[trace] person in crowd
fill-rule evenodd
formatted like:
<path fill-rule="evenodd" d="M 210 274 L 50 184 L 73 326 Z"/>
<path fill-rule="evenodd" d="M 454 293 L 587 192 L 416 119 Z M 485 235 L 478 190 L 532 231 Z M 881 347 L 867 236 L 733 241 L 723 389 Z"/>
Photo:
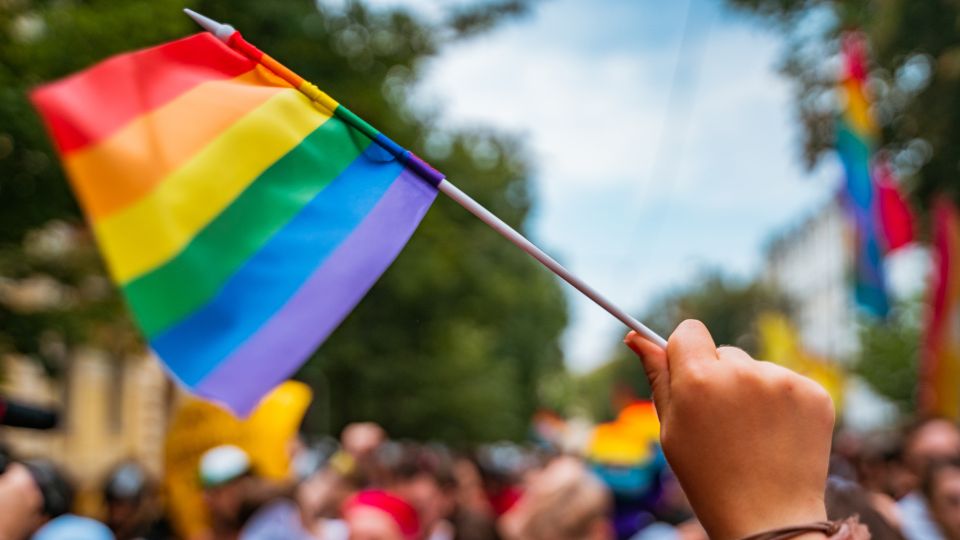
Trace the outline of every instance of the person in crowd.
<path fill-rule="evenodd" d="M 455 528 L 450 519 L 455 509 L 455 482 L 451 468 L 449 456 L 430 448 L 411 445 L 405 451 L 404 456 L 393 472 L 392 491 L 415 507 L 419 515 L 424 538 L 430 540 L 453 540 L 455 536 Z"/>
<path fill-rule="evenodd" d="M 664 454 L 684 490 L 700 522 L 712 540 L 797 538 L 803 540 L 825 538 L 869 538 L 869 532 L 853 518 L 838 522 L 828 522 L 824 498 L 835 413 L 831 399 L 822 386 L 783 367 L 768 362 L 757 362 L 742 350 L 732 347 L 717 347 L 705 326 L 697 321 L 683 321 L 670 337 L 666 351 L 632 331 L 624 341 L 640 357 L 651 386 L 661 428 L 660 437 Z"/>
<path fill-rule="evenodd" d="M 874 538 L 902 539 L 900 515 L 895 499 L 890 495 L 891 481 L 894 469 L 887 457 L 890 453 L 887 449 L 891 447 L 890 438 L 877 438 L 880 434 L 867 435 L 848 431 L 841 431 L 835 436 L 831 455 L 827 491 L 827 502 L 828 516 L 858 514 L 862 522 L 870 529 Z"/>
<path fill-rule="evenodd" d="M 891 525 L 901 529 L 900 514 L 896 501 L 907 495 L 915 486 L 913 475 L 904 467 L 902 445 L 899 440 L 892 440 L 888 435 L 876 437 L 867 436 L 860 443 L 854 454 L 848 458 L 855 470 L 854 479 L 860 484 L 871 501 L 873 507 L 879 511 Z"/>
<path fill-rule="evenodd" d="M 5 462 L 0 479 L 0 539 L 20 540 L 28 538 L 50 521 L 69 512 L 72 506 L 74 491 L 71 484 L 57 466 L 47 460 L 29 460 L 22 462 Z"/>
<path fill-rule="evenodd" d="M 455 493 L 455 508 L 451 521 L 454 527 L 457 540 L 497 540 L 498 536 L 496 530 L 493 508 L 486 494 L 481 473 L 476 463 L 465 456 L 459 456 L 454 459 L 451 471 L 454 477 Z"/>
<path fill-rule="evenodd" d="M 523 475 L 530 472 L 529 470 L 520 470 L 516 462 L 515 451 L 505 452 L 503 448 L 494 448 L 481 448 L 477 455 L 477 463 L 483 482 L 485 495 L 495 517 L 499 518 L 517 503 L 522 494 Z"/>
<path fill-rule="evenodd" d="M 0 509 L 0 538 L 15 540 L 28 538 L 31 534 L 43 525 L 47 517 L 43 513 L 44 499 L 39 487 L 27 467 L 20 463 L 10 463 L 0 476 Z"/>
<path fill-rule="evenodd" d="M 346 476 L 332 464 L 330 464 L 312 475 L 296 487 L 295 496 L 305 528 L 316 538 L 320 540 L 345 540 L 349 532 L 345 523 L 339 516 L 338 510 L 353 491 L 353 487 Z"/>
<path fill-rule="evenodd" d="M 343 452 L 353 463 L 353 473 L 361 484 L 379 486 L 386 485 L 385 470 L 380 465 L 378 455 L 388 441 L 386 432 L 378 424 L 371 422 L 361 422 L 347 425 L 341 433 L 341 443 Z"/>
<path fill-rule="evenodd" d="M 248 520 L 240 535 L 240 540 L 348 540 L 349 532 L 345 522 L 338 518 L 338 510 L 350 487 L 338 466 L 338 461 L 332 458 L 338 455 L 337 448 L 324 446 L 318 447 L 302 447 L 293 460 L 295 473 L 298 480 L 290 495 L 281 496 L 267 503 Z"/>
<path fill-rule="evenodd" d="M 233 445 L 224 445 L 210 449 L 200 458 L 200 479 L 204 492 L 204 498 L 211 521 L 213 540 L 234 540 L 238 536 L 243 523 L 241 514 L 248 480 L 252 473 L 251 463 L 245 451 Z"/>
<path fill-rule="evenodd" d="M 897 521 L 891 520 L 889 515 L 885 513 L 887 507 L 878 505 L 873 493 L 854 481 L 836 476 L 829 476 L 828 481 L 825 500 L 828 519 L 839 519 L 856 514 L 862 523 L 867 527 L 873 540 L 904 540 Z"/>
<path fill-rule="evenodd" d="M 911 426 L 905 434 L 903 449 L 903 461 L 911 475 L 912 491 L 898 501 L 899 517 L 902 524 L 902 531 L 907 540 L 939 540 L 943 537 L 931 514 L 927 500 L 920 489 L 922 479 L 927 476 L 930 464 L 936 461 L 960 457 L 960 429 L 950 420 L 935 417 L 922 420 Z"/>
<path fill-rule="evenodd" d="M 222 445 L 209 450 L 201 457 L 199 471 L 201 484 L 204 490 L 204 497 L 210 516 L 213 540 L 236 540 L 250 517 L 262 507 L 279 497 L 283 492 L 282 487 L 270 484 L 255 475 L 249 457 L 245 451 L 233 445 Z"/>
<path fill-rule="evenodd" d="M 604 484 L 589 471 L 581 460 L 565 455 L 550 462 L 543 470 L 536 474 L 517 503 L 500 518 L 500 531 L 505 540 L 606 540 L 614 538 L 610 515 L 612 511 L 612 496 Z"/>
<path fill-rule="evenodd" d="M 155 488 L 143 466 L 133 461 L 119 463 L 107 476 L 103 489 L 103 496 L 106 508 L 104 521 L 118 540 L 165 540 L 173 537 L 168 523 L 161 518 Z"/>
<path fill-rule="evenodd" d="M 346 502 L 343 509 L 343 514 L 350 531 L 350 540 L 416 540 L 420 537 L 421 529 L 419 517 L 414 507 L 402 498 L 383 490 L 365 490 L 357 493 Z"/>
<path fill-rule="evenodd" d="M 927 473 L 922 484 L 922 490 L 929 504 L 930 513 L 942 537 L 948 540 L 960 540 L 960 458 L 937 460 L 928 464 Z"/>

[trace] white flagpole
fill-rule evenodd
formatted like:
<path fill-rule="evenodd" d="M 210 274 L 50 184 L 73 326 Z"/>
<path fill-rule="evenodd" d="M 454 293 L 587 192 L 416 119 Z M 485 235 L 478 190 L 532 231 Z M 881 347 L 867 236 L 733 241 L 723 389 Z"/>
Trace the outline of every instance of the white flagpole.
<path fill-rule="evenodd" d="M 592 287 L 569 271 L 554 259 L 522 235 L 450 182 L 445 179 L 439 183 L 438 189 L 515 245 L 527 253 L 631 329 L 665 349 L 666 340 L 610 301 Z"/>
<path fill-rule="evenodd" d="M 522 235 L 450 182 L 444 179 L 437 186 L 440 191 L 459 204 L 512 243 L 531 256 L 613 316 L 645 338 L 665 349 L 667 344 L 666 340 L 610 301 L 582 280 L 573 274 Z M 225 43 L 235 30 L 231 26 L 220 23 L 189 9 L 183 11 L 199 25 Z"/>

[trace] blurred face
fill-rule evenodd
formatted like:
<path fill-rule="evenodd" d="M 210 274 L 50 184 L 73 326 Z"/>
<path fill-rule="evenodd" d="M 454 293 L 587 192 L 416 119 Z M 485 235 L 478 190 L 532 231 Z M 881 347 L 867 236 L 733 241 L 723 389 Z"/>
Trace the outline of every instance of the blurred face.
<path fill-rule="evenodd" d="M 44 519 L 41 514 L 43 502 L 43 497 L 31 474 L 26 467 L 18 463 L 12 463 L 0 477 L 0 509 L 0 538 L 27 538 L 42 524 Z"/>
<path fill-rule="evenodd" d="M 427 474 L 420 474 L 398 487 L 397 493 L 400 497 L 411 503 L 418 511 L 424 530 L 429 531 L 441 520 L 445 518 L 452 511 L 453 503 L 452 498 L 444 492 L 433 477 Z"/>
<path fill-rule="evenodd" d="M 107 508 L 107 523 L 113 530 L 125 528 L 136 520 L 137 512 L 139 507 L 136 501 L 128 500 L 115 500 L 109 502 Z"/>
<path fill-rule="evenodd" d="M 385 512 L 376 508 L 363 506 L 353 508 L 344 516 L 350 531 L 350 540 L 405 540 L 402 532 L 397 524 L 391 516 Z"/>
<path fill-rule="evenodd" d="M 223 485 L 206 489 L 203 494 L 214 525 L 220 527 L 238 527 L 245 486 L 243 479 L 238 479 Z"/>
<path fill-rule="evenodd" d="M 385 441 L 386 435 L 382 428 L 377 424 L 369 422 L 349 424 L 342 433 L 341 439 L 344 450 L 358 459 L 363 459 L 369 456 L 381 444 Z"/>
<path fill-rule="evenodd" d="M 921 427 L 913 436 L 905 449 L 904 457 L 905 463 L 912 473 L 918 477 L 923 477 L 931 461 L 956 457 L 960 456 L 960 430 L 952 423 L 946 420 L 934 420 Z"/>
<path fill-rule="evenodd" d="M 936 474 L 931 495 L 930 506 L 931 512 L 948 540 L 960 540 L 960 468 L 951 467 L 942 470 Z"/>
<path fill-rule="evenodd" d="M 589 492 L 579 492 L 577 486 L 581 486 L 589 478 L 583 464 L 578 460 L 568 457 L 561 457 L 550 463 L 546 468 L 532 476 L 526 491 L 517 504 L 501 517 L 499 527 L 504 538 L 512 540 L 557 540 L 570 537 L 565 530 L 571 519 L 590 521 L 586 523 L 581 522 L 576 529 L 581 530 L 578 540 L 604 540 L 612 537 L 611 529 L 603 516 L 606 503 L 603 493 Z"/>
<path fill-rule="evenodd" d="M 326 515 L 330 509 L 339 506 L 340 501 L 337 493 L 342 482 L 338 474 L 328 470 L 324 470 L 315 474 L 298 486 L 296 493 L 296 500 L 304 516 L 310 518 Z"/>

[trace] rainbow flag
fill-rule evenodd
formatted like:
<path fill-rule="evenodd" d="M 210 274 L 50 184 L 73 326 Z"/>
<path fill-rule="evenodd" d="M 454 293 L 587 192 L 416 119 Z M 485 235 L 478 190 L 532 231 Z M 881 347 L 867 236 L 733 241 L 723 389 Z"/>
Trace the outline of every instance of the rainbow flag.
<path fill-rule="evenodd" d="M 934 262 L 924 346 L 922 350 L 919 396 L 919 403 L 922 414 L 940 415 L 955 419 L 960 418 L 960 213 L 952 202 L 944 198 L 936 203 L 933 212 L 933 240 Z"/>
<path fill-rule="evenodd" d="M 344 107 L 234 33 L 226 44 L 206 32 L 155 47 L 117 56 L 67 78 L 37 89 L 31 97 L 46 123 L 115 282 L 119 285 L 144 335 L 172 375 L 195 393 L 222 402 L 238 413 L 248 413 L 268 391 L 291 375 L 344 319 L 399 253 L 434 200 L 442 175 L 365 123 Z"/>
<path fill-rule="evenodd" d="M 885 317 L 889 310 L 883 255 L 912 241 L 913 236 L 912 219 L 909 209 L 892 180 L 892 174 L 886 164 L 873 162 L 873 155 L 877 145 L 878 131 L 872 116 L 865 86 L 867 76 L 865 43 L 861 35 L 851 34 L 844 37 L 843 50 L 846 68 L 840 90 L 846 101 L 846 106 L 841 116 L 837 119 L 835 147 L 841 159 L 845 172 L 844 200 L 854 231 L 854 271 L 855 297 L 858 304 L 868 312 L 879 317 Z"/>
<path fill-rule="evenodd" d="M 638 496 L 644 494 L 654 485 L 663 466 L 664 459 L 659 447 L 660 424 L 653 403 L 649 401 L 635 401 L 622 409 L 614 421 L 598 424 L 592 432 L 586 450 L 586 457 L 592 468 L 617 495 L 630 496 Z"/>

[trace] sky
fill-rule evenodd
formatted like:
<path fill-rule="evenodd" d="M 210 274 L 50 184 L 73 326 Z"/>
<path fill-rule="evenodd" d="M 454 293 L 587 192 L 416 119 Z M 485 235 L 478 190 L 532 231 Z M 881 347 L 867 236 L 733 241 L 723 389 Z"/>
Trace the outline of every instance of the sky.
<path fill-rule="evenodd" d="M 613 301 L 632 312 L 641 314 L 657 295 L 691 282 L 704 268 L 719 268 L 735 276 L 749 277 L 761 269 L 766 242 L 824 205 L 836 190 L 842 175 L 838 161 L 828 157 L 815 171 L 805 171 L 800 159 L 800 126 L 794 117 L 789 83 L 775 71 L 784 43 L 770 25 L 711 0 L 546 0 L 535 4 L 532 13 L 471 39 L 451 44 L 428 66 L 415 98 L 422 106 L 441 110 L 446 128 L 481 126 L 523 136 L 533 156 L 535 207 L 527 227 L 534 241 Z M 583 372 L 607 360 L 625 331 L 621 323 L 568 287 L 572 320 L 563 341 L 568 367 Z M 450 2 L 424 0 L 376 0 L 378 4 L 410 6 L 434 17 Z"/>

